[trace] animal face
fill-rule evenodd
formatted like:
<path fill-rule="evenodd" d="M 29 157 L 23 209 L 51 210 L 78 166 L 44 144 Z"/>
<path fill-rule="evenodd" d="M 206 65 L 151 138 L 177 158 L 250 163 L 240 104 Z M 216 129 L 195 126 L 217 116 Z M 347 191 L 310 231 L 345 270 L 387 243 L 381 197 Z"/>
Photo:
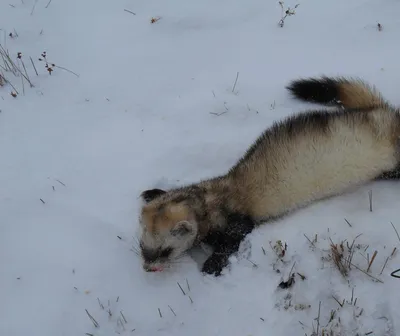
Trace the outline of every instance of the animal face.
<path fill-rule="evenodd" d="M 143 206 L 140 221 L 142 229 L 142 233 L 140 241 L 140 248 L 143 261 L 143 268 L 147 271 L 161 271 L 169 267 L 190 248 L 191 248 L 196 238 L 198 231 L 198 227 L 193 213 L 188 205 L 183 202 L 174 202 L 167 199 L 160 198 L 152 200 Z"/>

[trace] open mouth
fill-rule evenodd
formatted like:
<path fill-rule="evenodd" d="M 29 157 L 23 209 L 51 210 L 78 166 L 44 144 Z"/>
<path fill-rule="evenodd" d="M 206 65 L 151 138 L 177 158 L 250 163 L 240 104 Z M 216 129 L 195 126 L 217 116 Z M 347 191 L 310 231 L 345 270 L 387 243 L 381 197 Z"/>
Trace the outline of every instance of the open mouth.
<path fill-rule="evenodd" d="M 163 271 L 163 267 L 159 266 L 149 266 L 151 267 L 146 267 L 145 270 L 147 272 L 161 272 Z"/>

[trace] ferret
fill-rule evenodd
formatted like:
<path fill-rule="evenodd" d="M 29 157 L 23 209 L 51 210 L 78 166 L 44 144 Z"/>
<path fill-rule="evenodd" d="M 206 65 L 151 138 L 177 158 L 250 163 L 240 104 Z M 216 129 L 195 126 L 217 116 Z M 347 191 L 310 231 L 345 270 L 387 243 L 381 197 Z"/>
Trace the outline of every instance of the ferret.
<path fill-rule="evenodd" d="M 336 77 L 295 79 L 286 87 L 296 99 L 335 107 L 325 109 L 305 111 L 276 122 L 263 132 L 231 169 L 222 175 L 171 190 L 151 189 L 141 192 L 143 203 L 139 217 L 141 229 L 140 247 L 144 271 L 161 271 L 173 264 L 191 248 L 201 242 L 211 245 L 213 252 L 202 266 L 202 273 L 219 276 L 228 265 L 230 256 L 237 252 L 242 241 L 256 226 L 273 221 L 313 202 L 344 193 L 353 188 L 373 180 L 400 178 L 400 111 L 390 105 L 375 88 L 359 79 Z"/>

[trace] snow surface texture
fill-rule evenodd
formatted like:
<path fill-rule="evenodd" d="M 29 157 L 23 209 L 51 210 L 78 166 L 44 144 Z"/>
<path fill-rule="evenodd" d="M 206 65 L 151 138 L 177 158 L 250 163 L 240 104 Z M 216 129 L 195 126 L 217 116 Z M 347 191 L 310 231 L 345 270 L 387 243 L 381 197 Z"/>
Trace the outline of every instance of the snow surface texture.
<path fill-rule="evenodd" d="M 359 76 L 376 85 L 393 104 L 400 105 L 398 92 L 400 67 L 398 42 L 400 2 L 395 0 L 370 0 L 302 1 L 295 14 L 286 18 L 284 26 L 280 28 L 281 8 L 277 1 L 255 0 L 145 0 L 52 0 L 2 0 L 0 4 L 1 42 L 17 65 L 17 53 L 22 51 L 22 59 L 34 87 L 30 88 L 25 80 L 23 95 L 21 77 L 2 71 L 20 93 L 14 98 L 10 93 L 15 90 L 8 84 L 0 88 L 0 197 L 1 228 L 0 235 L 0 336 L 111 335 L 311 335 L 313 331 L 333 335 L 400 335 L 400 280 L 390 277 L 390 272 L 400 267 L 399 253 L 386 260 L 400 243 L 390 222 L 399 230 L 400 184 L 396 182 L 375 182 L 345 195 L 312 205 L 277 222 L 255 230 L 242 245 L 238 255 L 220 278 L 200 275 L 198 258 L 189 256 L 167 273 L 146 274 L 142 269 L 140 260 L 132 250 L 138 227 L 139 193 L 146 188 L 181 185 L 223 173 L 239 158 L 260 133 L 274 121 L 312 106 L 292 100 L 283 87 L 292 79 L 323 74 Z M 354 248 L 351 270 L 344 278 L 329 258 L 330 244 L 347 240 L 350 244 L 359 233 Z M 38 59 L 44 50 L 49 60 L 78 74 L 55 67 L 50 75 Z M 282 263 L 272 248 L 278 239 L 288 245 Z M 287 280 L 294 264 L 295 284 L 287 289 L 278 288 L 279 282 Z M 367 275 L 360 270 L 366 271 L 374 251 L 378 252 Z M 372 190 L 373 212 L 369 208 L 369 190 Z M 287 1 L 283 6 L 293 8 L 297 2 Z M 33 59 L 39 75 L 35 74 L 29 56 Z M 93 324 L 85 309 L 97 322 Z M 160 19 L 152 24 L 151 17 Z"/>

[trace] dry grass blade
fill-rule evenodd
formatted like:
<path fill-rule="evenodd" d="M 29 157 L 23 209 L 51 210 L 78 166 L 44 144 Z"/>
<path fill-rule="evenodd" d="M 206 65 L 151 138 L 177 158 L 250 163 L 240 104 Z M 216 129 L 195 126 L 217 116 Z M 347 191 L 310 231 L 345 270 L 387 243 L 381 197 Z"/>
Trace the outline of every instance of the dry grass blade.
<path fill-rule="evenodd" d="M 320 320 L 321 303 L 321 302 L 320 300 L 319 305 L 318 315 L 317 322 L 317 335 L 319 334 Z"/>
<path fill-rule="evenodd" d="M 121 310 L 120 313 L 125 323 L 127 323 L 127 321 L 123 313 L 122 312 Z"/>
<path fill-rule="evenodd" d="M 175 312 L 169 304 L 168 306 L 169 308 L 174 315 L 175 316 L 177 316 Z"/>
<path fill-rule="evenodd" d="M 135 15 L 137 14 L 129 10 L 125 9 L 124 10 L 124 11 L 134 15 Z"/>
<path fill-rule="evenodd" d="M 309 236 L 308 238 L 306 234 L 303 234 L 305 237 L 310 243 L 313 247 L 315 247 L 314 243 L 309 239 Z"/>
<path fill-rule="evenodd" d="M 381 271 L 379 275 L 383 275 L 382 274 L 385 268 L 390 257 L 389 255 L 386 259 Z"/>
<path fill-rule="evenodd" d="M 184 295 L 186 295 L 185 291 L 183 289 L 179 283 L 178 281 L 177 283 L 183 294 Z"/>
<path fill-rule="evenodd" d="M 340 302 L 336 297 L 332 295 L 332 298 L 338 303 L 340 307 L 343 307 L 344 303 L 345 302 L 341 303 Z"/>
<path fill-rule="evenodd" d="M 239 73 L 238 71 L 236 77 L 232 90 L 233 93 L 234 91 L 238 80 L 239 74 Z"/>
<path fill-rule="evenodd" d="M 89 313 L 87 309 L 85 309 L 86 312 L 88 316 L 91 320 L 95 327 L 98 328 L 99 326 L 98 322 L 95 320 L 93 316 Z"/>
<path fill-rule="evenodd" d="M 369 264 L 366 272 L 369 272 L 371 266 L 374 261 L 376 256 L 378 252 L 378 251 L 375 250 L 374 254 L 373 255 Z"/>
<path fill-rule="evenodd" d="M 34 86 L 30 80 L 20 69 L 11 58 L 8 51 L 5 50 L 1 44 L 0 45 L 0 53 L 2 56 L 4 64 L 8 66 L 9 70 L 5 70 L 7 71 L 11 71 L 16 77 L 18 73 L 19 74 L 25 78 L 32 88 Z"/>
<path fill-rule="evenodd" d="M 33 61 L 32 57 L 30 57 L 31 62 L 37 76 L 38 76 L 38 73 L 35 65 Z"/>
<path fill-rule="evenodd" d="M 392 222 L 391 223 L 391 224 L 396 233 L 397 236 L 400 243 L 400 236 L 396 228 Z"/>
<path fill-rule="evenodd" d="M 339 246 L 336 244 L 331 243 L 331 256 L 334 263 L 337 267 L 341 274 L 345 277 L 348 275 L 349 269 L 343 262 L 344 258 L 344 251 L 343 246 L 341 243 Z"/>
<path fill-rule="evenodd" d="M 375 277 L 363 270 L 354 264 L 352 263 L 350 264 L 360 271 L 373 279 L 378 282 L 383 283 L 384 283 L 383 281 Z"/>

